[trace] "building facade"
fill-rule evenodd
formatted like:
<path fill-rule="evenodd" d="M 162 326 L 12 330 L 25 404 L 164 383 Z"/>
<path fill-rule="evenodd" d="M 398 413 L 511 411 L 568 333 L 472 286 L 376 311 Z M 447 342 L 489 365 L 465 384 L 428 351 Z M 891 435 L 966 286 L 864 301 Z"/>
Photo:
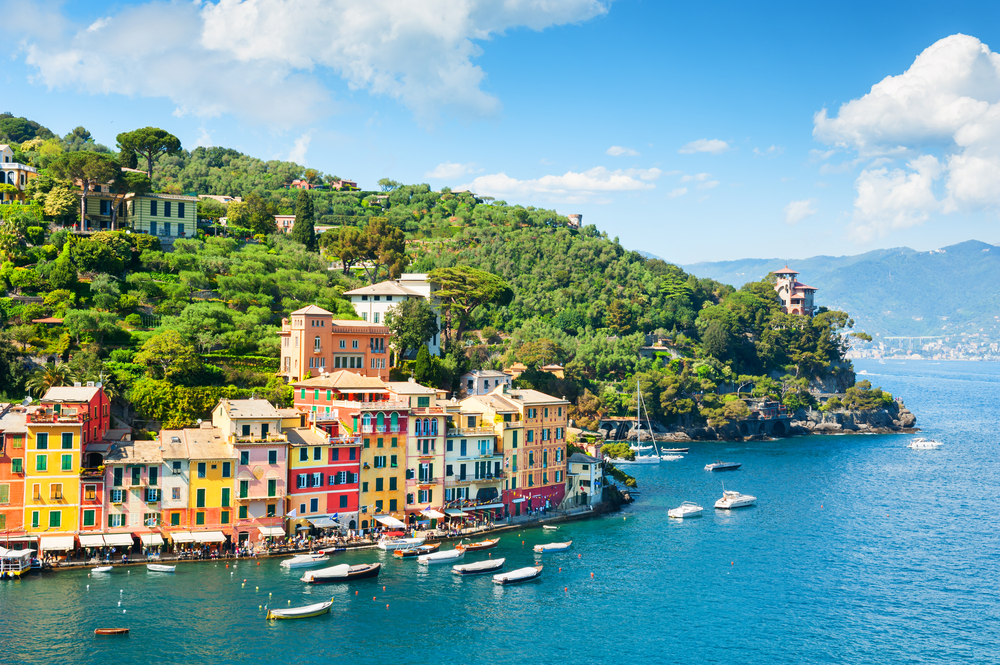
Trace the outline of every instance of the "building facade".
<path fill-rule="evenodd" d="M 437 313 L 437 327 L 441 330 L 441 319 L 438 301 L 434 295 L 438 287 L 429 281 L 425 273 L 404 273 L 397 279 L 359 288 L 343 293 L 349 298 L 357 314 L 365 321 L 375 324 L 384 324 L 387 311 L 408 299 L 428 300 Z M 440 341 L 440 332 L 429 340 L 427 346 L 431 355 L 439 355 L 441 350 Z"/>
<path fill-rule="evenodd" d="M 603 469 L 601 460 L 578 452 L 569 457 L 567 463 L 567 471 L 566 496 L 563 503 L 564 507 L 581 506 L 590 506 L 601 501 L 603 484 Z"/>
<path fill-rule="evenodd" d="M 235 449 L 228 439 L 227 433 L 207 422 L 196 428 L 183 430 L 189 457 L 189 483 L 188 526 L 190 530 L 190 542 L 197 544 L 225 542 L 233 533 L 235 468 L 238 460 Z M 174 541 L 179 542 L 175 535 Z"/>
<path fill-rule="evenodd" d="M 27 409 L 9 404 L 0 404 L 0 546 L 9 549 L 22 549 L 28 544 L 24 528 L 25 460 L 25 450 L 28 431 L 26 425 Z"/>
<path fill-rule="evenodd" d="M 316 306 L 310 306 L 293 312 L 290 319 L 283 319 L 279 339 L 281 351 L 281 364 L 280 373 L 290 381 L 298 381 L 311 376 L 315 377 L 325 372 L 344 370 L 361 375 L 388 380 L 391 364 L 387 348 L 391 332 L 383 325 L 359 321 L 336 320 L 330 312 Z"/>
<path fill-rule="evenodd" d="M 814 296 L 817 289 L 797 281 L 798 272 L 787 267 L 774 272 L 777 279 L 774 287 L 781 304 L 782 312 L 787 314 L 811 316 L 815 314 Z"/>
<path fill-rule="evenodd" d="M 404 382 L 390 382 L 386 384 L 393 398 L 408 405 L 409 415 L 407 426 L 405 483 L 406 487 L 405 523 L 412 524 L 421 519 L 423 511 L 430 509 L 441 511 L 444 505 L 445 444 L 446 440 L 448 412 L 443 391 L 423 386 L 412 381 Z"/>
<path fill-rule="evenodd" d="M 510 388 L 513 379 L 512 375 L 496 370 L 473 370 L 462 375 L 461 379 L 462 391 L 463 396 L 485 395 L 491 392 L 499 386 L 506 386 Z"/>
<path fill-rule="evenodd" d="M 125 222 L 138 232 L 157 236 L 164 240 L 195 237 L 197 229 L 197 207 L 198 197 L 160 193 L 149 193 L 145 194 L 128 194 L 125 198 Z"/>
<path fill-rule="evenodd" d="M 17 194 L 11 193 L 0 194 L 0 203 L 9 203 L 13 201 L 24 200 L 23 190 L 29 181 L 37 176 L 37 168 L 19 163 L 15 161 L 13 148 L 6 144 L 0 144 L 0 184 L 7 184 L 15 186 L 20 190 Z"/>
<path fill-rule="evenodd" d="M 102 531 L 106 534 L 128 536 L 117 540 L 121 546 L 132 546 L 132 535 L 138 536 L 144 533 L 161 532 L 161 506 L 163 490 L 163 459 L 159 441 L 121 441 L 113 444 L 104 457 L 105 474 L 104 479 L 104 501 L 97 519 L 88 520 L 99 525 L 94 531 Z M 85 506 L 80 534 L 87 530 L 86 512 L 92 509 Z M 85 497 L 97 487 L 87 488 L 85 483 Z"/>
<path fill-rule="evenodd" d="M 483 422 L 481 412 L 464 412 L 452 415 L 452 425 L 448 427 L 445 455 L 444 493 L 446 509 L 460 509 L 484 518 L 502 518 L 504 505 L 501 500 L 503 491 L 504 459 L 502 444 L 498 445 L 498 438 L 494 424 L 490 422 Z"/>

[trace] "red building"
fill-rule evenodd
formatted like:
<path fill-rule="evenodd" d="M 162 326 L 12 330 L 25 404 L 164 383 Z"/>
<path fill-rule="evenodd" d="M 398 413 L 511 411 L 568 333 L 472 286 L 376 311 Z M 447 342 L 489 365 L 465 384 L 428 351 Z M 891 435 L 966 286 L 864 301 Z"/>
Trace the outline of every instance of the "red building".
<path fill-rule="evenodd" d="M 316 427 L 293 428 L 285 431 L 289 443 L 288 479 L 288 514 L 292 519 L 291 525 L 303 525 L 307 522 L 317 528 L 356 528 L 359 507 L 360 439 L 342 435 L 338 423 L 330 417 L 316 421 Z"/>

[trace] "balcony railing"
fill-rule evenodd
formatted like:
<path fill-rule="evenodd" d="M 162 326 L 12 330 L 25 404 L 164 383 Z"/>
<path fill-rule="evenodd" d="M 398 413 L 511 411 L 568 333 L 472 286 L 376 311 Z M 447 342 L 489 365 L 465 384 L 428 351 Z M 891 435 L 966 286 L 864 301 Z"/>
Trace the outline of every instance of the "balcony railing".
<path fill-rule="evenodd" d="M 449 427 L 446 433 L 450 436 L 484 436 L 495 435 L 495 431 L 493 428 L 481 427 L 464 428 L 460 427 Z"/>
<path fill-rule="evenodd" d="M 367 434 L 377 433 L 381 434 L 388 433 L 396 433 L 405 432 L 405 426 L 402 427 L 398 425 L 397 426 L 385 425 L 381 426 L 375 425 L 361 425 L 360 428 L 361 432 Z"/>
<path fill-rule="evenodd" d="M 429 478 L 418 478 L 417 483 L 419 485 L 423 485 L 436 484 L 441 482 L 443 478 L 437 477 L 431 477 Z"/>
<path fill-rule="evenodd" d="M 38 424 L 82 423 L 88 421 L 88 413 L 71 414 L 41 413 L 36 412 L 27 414 L 27 422 Z"/>
<path fill-rule="evenodd" d="M 80 473 L 81 478 L 103 478 L 104 472 L 103 468 L 95 467 L 93 468 L 81 468 Z"/>
<path fill-rule="evenodd" d="M 230 435 L 230 443 L 282 443 L 287 442 L 287 436 L 283 434 L 273 433 L 269 433 L 265 436 L 257 435 L 250 435 L 246 436 L 242 435 Z"/>
<path fill-rule="evenodd" d="M 284 488 L 278 488 L 274 494 L 269 494 L 266 490 L 262 492 L 255 492 L 251 491 L 247 496 L 238 496 L 235 501 L 241 502 L 274 499 L 280 499 L 286 496 L 286 492 Z"/>

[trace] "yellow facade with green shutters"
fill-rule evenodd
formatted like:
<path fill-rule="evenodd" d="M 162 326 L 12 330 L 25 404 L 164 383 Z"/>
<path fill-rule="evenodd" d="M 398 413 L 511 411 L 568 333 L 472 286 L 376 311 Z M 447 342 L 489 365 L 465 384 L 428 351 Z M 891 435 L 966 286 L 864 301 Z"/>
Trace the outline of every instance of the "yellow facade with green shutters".
<path fill-rule="evenodd" d="M 82 457 L 82 424 L 33 422 L 30 415 L 28 421 L 28 434 L 26 439 L 24 523 L 27 534 L 45 536 L 76 533 L 79 529 L 80 493 L 80 461 Z"/>
<path fill-rule="evenodd" d="M 199 435 L 210 435 L 202 440 L 188 436 L 188 444 L 190 453 L 189 470 L 189 518 L 187 526 L 191 531 L 212 530 L 231 534 L 235 513 L 235 485 L 237 456 L 233 447 L 224 437 L 223 432 L 215 427 L 210 429 L 192 430 Z"/>

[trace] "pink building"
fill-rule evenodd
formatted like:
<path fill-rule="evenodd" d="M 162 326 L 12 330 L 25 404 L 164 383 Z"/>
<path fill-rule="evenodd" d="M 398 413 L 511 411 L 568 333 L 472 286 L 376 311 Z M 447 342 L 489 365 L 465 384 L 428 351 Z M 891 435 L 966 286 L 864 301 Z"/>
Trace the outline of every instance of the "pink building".
<path fill-rule="evenodd" d="M 294 225 L 295 219 L 295 215 L 276 215 L 275 219 L 278 230 L 286 234 L 290 233 Z"/>
<path fill-rule="evenodd" d="M 789 314 L 812 316 L 815 312 L 814 295 L 817 289 L 797 281 L 798 272 L 786 267 L 773 273 L 776 277 L 775 290 L 782 303 L 782 312 Z"/>
<path fill-rule="evenodd" d="M 104 479 L 104 529 L 99 526 L 92 532 L 81 531 L 80 540 L 83 547 L 115 546 L 119 552 L 130 549 L 138 540 L 142 545 L 151 546 L 162 544 L 160 517 L 162 496 L 163 460 L 159 441 L 125 441 L 113 441 L 104 457 L 105 474 Z M 85 486 L 83 502 L 87 502 L 88 490 Z"/>

